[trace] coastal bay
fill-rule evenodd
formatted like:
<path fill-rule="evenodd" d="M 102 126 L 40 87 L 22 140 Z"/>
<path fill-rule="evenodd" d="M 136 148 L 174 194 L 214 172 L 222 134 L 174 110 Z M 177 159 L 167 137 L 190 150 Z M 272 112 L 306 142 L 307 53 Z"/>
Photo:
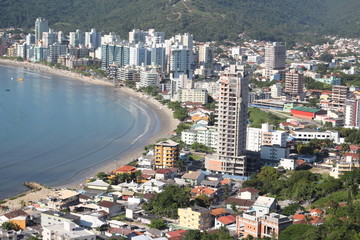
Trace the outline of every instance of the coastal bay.
<path fill-rule="evenodd" d="M 112 87 L 111 83 L 74 76 L 66 72 L 62 73 L 56 70 L 36 69 L 26 63 L 19 63 L 4 60 L 9 66 L 1 65 L 1 86 L 0 93 L 1 107 L 0 114 L 4 128 L 0 134 L 1 147 L 0 154 L 3 188 L 0 192 L 0 198 L 12 196 L 26 190 L 21 184 L 26 181 L 36 181 L 49 186 L 77 186 L 86 179 L 100 171 L 110 171 L 125 164 L 141 155 L 144 146 L 168 135 L 177 126 L 177 121 L 173 120 L 171 111 L 154 100 L 127 88 L 116 89 Z M 47 97 L 51 96 L 52 91 L 68 93 L 66 101 L 56 100 L 52 106 L 56 111 L 52 112 L 45 106 L 49 103 Z M 75 125 L 68 125 L 65 130 L 56 122 L 65 123 L 67 119 L 73 121 L 77 120 Z M 21 94 L 12 99 L 11 94 L 19 94 L 20 90 L 30 95 L 30 99 L 21 99 Z M 16 107 L 25 102 L 31 104 L 25 108 L 30 111 L 17 111 Z M 81 102 L 79 109 L 71 105 L 72 101 Z M 17 139 L 17 131 L 25 132 L 27 137 L 23 136 Z M 6 101 L 15 102 L 17 106 L 5 105 Z M 40 103 L 31 105 L 35 96 Z M 25 82 L 17 82 L 17 77 L 22 77 Z M 14 71 L 17 73 L 4 76 L 9 71 Z M 66 114 L 60 114 L 65 105 Z M 43 120 L 52 123 L 48 125 L 42 123 Z M 44 132 L 51 137 L 44 139 Z M 33 129 L 41 129 L 40 134 Z M 83 81 L 75 81 L 72 77 Z M 13 130 L 9 128 L 6 124 L 12 126 Z M 35 146 L 36 141 L 41 144 Z M 38 113 L 44 110 L 45 114 Z M 30 94 L 32 88 L 35 92 Z M 29 122 L 34 125 L 28 126 Z M 66 87 L 62 88 L 65 83 Z"/>

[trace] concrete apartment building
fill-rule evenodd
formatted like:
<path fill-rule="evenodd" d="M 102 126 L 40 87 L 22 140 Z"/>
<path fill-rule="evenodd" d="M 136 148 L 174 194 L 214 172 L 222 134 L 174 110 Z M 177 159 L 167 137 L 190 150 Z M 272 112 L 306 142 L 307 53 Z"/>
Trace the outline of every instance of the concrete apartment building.
<path fill-rule="evenodd" d="M 189 102 L 193 102 L 197 103 L 206 104 L 208 101 L 208 93 L 206 89 L 195 88 L 187 89 L 183 88 L 185 89 L 179 89 L 177 93 L 177 100 L 183 103 Z"/>
<path fill-rule="evenodd" d="M 346 102 L 349 91 L 349 87 L 347 86 L 336 85 L 332 86 L 332 92 L 331 94 L 329 108 L 333 110 L 337 110 L 340 111 L 345 112 L 345 102 Z"/>
<path fill-rule="evenodd" d="M 181 140 L 187 144 L 188 145 L 190 145 L 196 142 L 203 144 L 214 149 L 216 149 L 217 145 L 217 131 L 215 127 L 207 127 L 203 126 L 205 127 L 199 127 L 196 129 L 192 129 L 185 131 L 184 130 L 181 134 Z"/>
<path fill-rule="evenodd" d="M 275 72 L 277 72 L 273 70 L 281 70 L 285 69 L 286 49 L 286 47 L 278 42 L 276 42 L 266 45 L 265 50 L 265 76 L 269 76 Z"/>
<path fill-rule="evenodd" d="M 302 73 L 300 73 L 295 70 L 291 70 L 291 71 L 286 73 L 285 82 L 285 87 L 284 92 L 293 96 L 297 96 L 302 95 L 304 86 L 304 74 Z"/>
<path fill-rule="evenodd" d="M 178 146 L 179 144 L 171 140 L 168 140 L 157 143 L 155 146 L 155 164 L 156 168 L 165 168 L 174 167 L 176 162 L 179 158 L 179 148 Z"/>
<path fill-rule="evenodd" d="M 355 92 L 352 98 L 345 101 L 345 126 L 352 127 L 360 127 L 360 92 Z"/>
<path fill-rule="evenodd" d="M 262 146 L 268 146 L 277 145 L 281 147 L 286 147 L 287 141 L 288 133 L 284 131 L 276 131 L 273 126 L 267 123 L 263 123 L 265 124 L 262 124 L 262 128 L 254 128 L 248 127 L 247 129 L 247 133 L 246 150 L 251 151 L 258 152 L 260 151 Z"/>
<path fill-rule="evenodd" d="M 220 96 L 218 101 L 217 116 L 218 145 L 216 154 L 206 156 L 205 161 L 205 167 L 210 171 L 218 173 L 223 173 L 242 176 L 246 175 L 246 158 L 245 154 L 246 144 L 247 115 L 248 103 L 248 80 L 235 71 L 234 66 L 230 66 L 230 71 L 225 72 L 220 78 Z"/>
<path fill-rule="evenodd" d="M 192 206 L 194 207 L 183 208 L 179 208 L 178 211 L 180 226 L 183 227 L 198 230 L 204 230 L 209 228 L 212 226 L 213 218 L 212 220 L 211 210 L 209 209 L 197 206 Z"/>
<path fill-rule="evenodd" d="M 282 231 L 292 224 L 292 220 L 287 216 L 275 213 L 266 214 L 260 217 L 256 217 L 255 212 L 247 212 L 237 216 L 236 227 L 238 236 L 244 238 L 250 235 L 255 238 L 260 237 L 260 238 L 265 237 L 271 237 L 275 236 L 277 240 L 281 232 Z"/>

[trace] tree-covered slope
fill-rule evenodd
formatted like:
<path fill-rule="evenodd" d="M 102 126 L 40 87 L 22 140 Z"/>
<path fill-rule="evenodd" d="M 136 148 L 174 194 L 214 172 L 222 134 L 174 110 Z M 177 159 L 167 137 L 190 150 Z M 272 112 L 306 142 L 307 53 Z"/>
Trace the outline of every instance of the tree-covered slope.
<path fill-rule="evenodd" d="M 196 39 L 203 40 L 233 38 L 245 31 L 255 38 L 272 40 L 286 38 L 306 32 L 360 35 L 360 26 L 359 21 L 360 1 L 354 0 L 249 0 L 120 0 L 0 0 L 0 27 L 16 26 L 21 27 L 33 27 L 35 19 L 39 16 L 47 18 L 52 28 L 68 31 L 78 28 L 86 30 L 92 27 L 106 31 L 115 31 L 123 35 L 133 28 L 152 28 L 172 34 L 179 32 L 193 32 Z"/>

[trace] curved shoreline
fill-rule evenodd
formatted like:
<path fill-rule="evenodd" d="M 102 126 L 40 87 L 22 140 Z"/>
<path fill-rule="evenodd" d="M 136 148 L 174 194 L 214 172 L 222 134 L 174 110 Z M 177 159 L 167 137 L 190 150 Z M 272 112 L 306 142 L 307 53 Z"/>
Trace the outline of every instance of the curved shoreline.
<path fill-rule="evenodd" d="M 66 184 L 58 187 L 66 187 L 77 188 L 90 177 L 96 175 L 97 172 L 104 171 L 111 171 L 139 157 L 143 153 L 145 145 L 152 143 L 161 138 L 168 137 L 170 132 L 174 130 L 178 124 L 178 120 L 173 119 L 172 111 L 154 99 L 141 93 L 125 87 L 120 88 L 114 88 L 115 91 L 122 96 L 131 97 L 135 98 L 144 103 L 149 110 L 155 112 L 160 122 L 160 130 L 154 135 L 146 139 L 143 146 L 134 148 L 130 148 L 126 151 L 119 154 L 121 157 L 104 163 L 99 166 L 97 166 L 90 170 L 91 166 L 83 170 L 86 172 L 77 178 L 75 174 L 72 184 Z M 9 65 L 17 67 L 22 67 L 40 71 L 49 74 L 57 75 L 66 78 L 70 78 L 92 84 L 108 86 L 114 86 L 114 84 L 105 80 L 89 78 L 69 71 L 53 68 L 45 65 L 26 62 L 21 62 L 5 59 L 0 59 L 0 65 Z M 25 196 L 26 200 L 29 200 L 46 197 L 39 193 L 29 199 L 29 196 Z M 17 204 L 7 198 L 8 202 L 9 206 L 15 209 Z M 144 101 L 145 97 L 147 101 Z M 26 195 L 29 192 L 25 192 Z M 19 199 L 15 200 L 19 202 Z"/>

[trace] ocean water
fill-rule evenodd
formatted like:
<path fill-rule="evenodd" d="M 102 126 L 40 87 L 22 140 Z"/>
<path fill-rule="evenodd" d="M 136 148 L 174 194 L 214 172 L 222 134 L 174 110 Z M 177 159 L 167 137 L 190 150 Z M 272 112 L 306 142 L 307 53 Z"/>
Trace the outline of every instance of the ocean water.
<path fill-rule="evenodd" d="M 34 181 L 51 186 L 55 186 L 70 183 L 75 179 L 87 176 L 98 167 L 107 162 L 118 159 L 128 151 L 145 144 L 148 139 L 159 131 L 161 127 L 158 116 L 144 102 L 128 96 L 122 96 L 111 87 L 94 85 L 25 68 L 0 65 L 0 198 L 11 196 L 25 190 L 22 184 L 26 181 Z M 24 78 L 23 82 L 16 81 L 19 78 Z"/>

